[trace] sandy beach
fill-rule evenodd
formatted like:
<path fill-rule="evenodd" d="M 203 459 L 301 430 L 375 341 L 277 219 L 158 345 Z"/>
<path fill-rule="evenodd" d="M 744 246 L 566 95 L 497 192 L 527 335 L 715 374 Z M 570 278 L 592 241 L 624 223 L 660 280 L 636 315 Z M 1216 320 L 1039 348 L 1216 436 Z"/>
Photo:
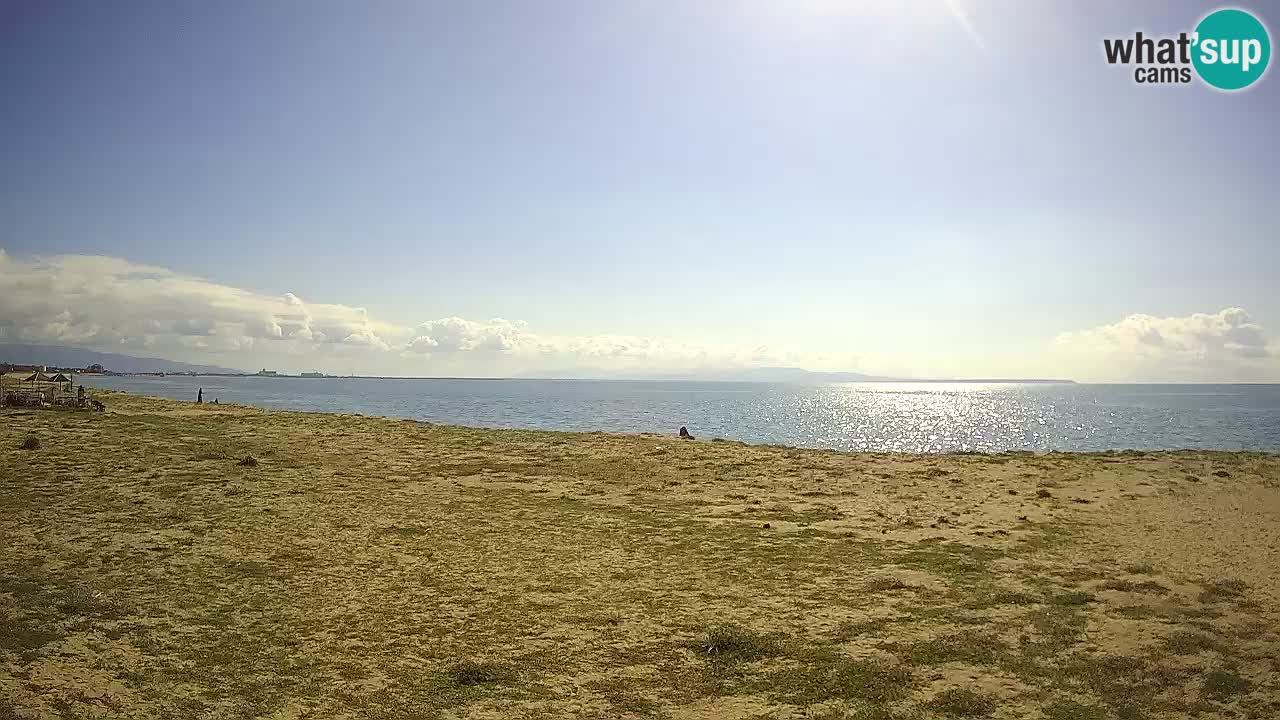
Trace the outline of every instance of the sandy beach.
<path fill-rule="evenodd" d="M 1280 717 L 1280 455 L 1229 452 L 961 455 L 854 454 L 647 435 L 481 430 L 361 416 L 283 412 L 102 393 L 108 413 L 8 409 L 0 412 L 0 718 L 806 718 L 917 719 L 981 717 L 1063 720 Z"/>

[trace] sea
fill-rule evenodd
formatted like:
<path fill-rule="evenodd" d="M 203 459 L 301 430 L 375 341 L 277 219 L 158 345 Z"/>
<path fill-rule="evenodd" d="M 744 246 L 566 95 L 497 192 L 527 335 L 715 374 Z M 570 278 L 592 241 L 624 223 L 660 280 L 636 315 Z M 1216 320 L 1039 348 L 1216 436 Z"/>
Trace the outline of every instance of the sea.
<path fill-rule="evenodd" d="M 412 379 L 168 376 L 81 376 L 75 380 L 88 386 L 193 401 L 201 388 L 205 399 L 270 408 L 384 416 L 479 427 L 674 434 L 684 425 L 696 437 L 855 451 L 885 451 L 918 453 L 1028 451 L 1096 451 L 1130 449 L 1200 449 L 1280 451 L 1280 385 L 1171 385 L 972 383 L 839 383 L 820 385 L 733 382 L 485 379 Z"/>

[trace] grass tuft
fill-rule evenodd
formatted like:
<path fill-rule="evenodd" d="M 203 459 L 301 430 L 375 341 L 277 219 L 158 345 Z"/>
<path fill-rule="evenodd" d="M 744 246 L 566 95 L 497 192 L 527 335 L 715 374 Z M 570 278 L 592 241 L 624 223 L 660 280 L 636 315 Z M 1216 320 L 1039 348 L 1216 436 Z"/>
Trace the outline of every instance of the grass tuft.
<path fill-rule="evenodd" d="M 1241 580 L 1228 578 L 1215 580 L 1202 586 L 1204 590 L 1199 594 L 1198 599 L 1201 603 L 1209 603 L 1238 600 L 1242 598 L 1248 586 Z"/>
<path fill-rule="evenodd" d="M 996 702 L 992 697 L 979 693 L 967 688 L 950 688 L 938 694 L 930 703 L 929 707 L 949 718 L 963 718 L 990 717 L 996 709 Z"/>
<path fill-rule="evenodd" d="M 1044 708 L 1046 720 L 1107 720 L 1107 714 L 1104 708 L 1092 705 L 1086 705 L 1073 701 L 1058 701 Z"/>
<path fill-rule="evenodd" d="M 1159 616 L 1162 614 L 1155 608 L 1143 605 L 1133 605 L 1131 606 L 1123 606 L 1115 608 L 1114 612 L 1118 615 L 1125 618 L 1133 620 L 1142 620 L 1151 619 Z"/>
<path fill-rule="evenodd" d="M 1205 696 L 1220 700 L 1225 700 L 1237 695 L 1248 693 L 1251 684 L 1248 680 L 1231 671 L 1218 670 L 1208 673 L 1205 677 L 1202 690 Z"/>
<path fill-rule="evenodd" d="M 62 633 L 58 632 L 51 626 L 42 625 L 32 621 L 8 617 L 0 610 L 0 652 L 7 652 L 26 659 L 30 653 L 63 637 Z M 0 713 L 0 720 L 7 720 L 4 715 Z"/>
<path fill-rule="evenodd" d="M 877 660 L 849 658 L 826 649 L 819 649 L 802 658 L 800 664 L 772 672 L 762 682 L 765 689 L 779 700 L 798 705 L 811 705 L 836 700 L 880 706 L 906 699 L 910 694 L 916 678 L 909 668 Z"/>
<path fill-rule="evenodd" d="M 254 456 L 250 455 L 246 455 L 236 463 L 240 466 L 251 467 L 255 467 L 260 463 Z"/>
<path fill-rule="evenodd" d="M 489 661 L 483 661 L 465 660 L 454 665 L 447 670 L 445 676 L 450 684 L 461 687 L 471 687 L 501 684 L 510 680 L 510 672 L 501 664 Z"/>
<path fill-rule="evenodd" d="M 1168 588 L 1154 581 L 1146 580 L 1140 582 L 1124 579 L 1110 579 L 1103 583 L 1099 588 L 1105 590 L 1113 590 L 1125 592 L 1155 594 L 1163 595 L 1168 593 Z"/>
<path fill-rule="evenodd" d="M 1094 599 L 1090 593 L 1079 591 L 1054 594 L 1050 599 L 1051 604 L 1065 607 L 1082 606 L 1086 605 Z"/>
<path fill-rule="evenodd" d="M 1219 644 L 1216 639 L 1206 634 L 1192 631 L 1179 630 L 1175 632 L 1166 639 L 1165 646 L 1170 652 L 1179 655 L 1195 654 L 1204 651 L 1218 649 Z"/>
<path fill-rule="evenodd" d="M 37 450 L 41 448 L 42 444 L 39 438 L 33 434 L 28 434 L 19 447 L 24 450 Z"/>
<path fill-rule="evenodd" d="M 864 586 L 867 592 L 878 592 L 894 590 L 907 589 L 911 586 L 899 578 L 889 575 L 880 575 L 868 579 Z"/>
<path fill-rule="evenodd" d="M 745 627 L 734 624 L 721 624 L 707 628 L 701 638 L 688 644 L 689 648 L 709 661 L 720 663 L 750 662 L 781 654 L 781 648 L 775 640 L 759 634 Z"/>
<path fill-rule="evenodd" d="M 57 600 L 57 608 L 64 614 L 70 616 L 75 615 L 99 618 L 116 618 L 123 617 L 126 613 L 122 607 L 103 593 L 82 585 L 74 585 L 67 588 L 60 593 Z"/>
<path fill-rule="evenodd" d="M 1085 614 L 1072 607 L 1062 606 L 1051 606 L 1034 611 L 1028 616 L 1039 637 L 1037 647 L 1045 653 L 1052 655 L 1062 652 L 1081 639 L 1087 623 Z"/>
<path fill-rule="evenodd" d="M 995 663 L 1006 651 L 1007 647 L 998 637 L 975 631 L 966 631 L 915 643 L 909 647 L 908 658 L 912 664 L 935 665 L 957 661 L 980 665 Z"/>

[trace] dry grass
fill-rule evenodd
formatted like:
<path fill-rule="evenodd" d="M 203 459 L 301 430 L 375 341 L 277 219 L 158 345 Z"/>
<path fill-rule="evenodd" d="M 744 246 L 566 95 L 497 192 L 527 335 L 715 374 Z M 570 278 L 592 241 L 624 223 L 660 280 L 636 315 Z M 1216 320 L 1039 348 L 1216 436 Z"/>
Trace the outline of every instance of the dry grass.
<path fill-rule="evenodd" d="M 1244 454 L 874 456 L 650 437 L 467 429 L 363 417 L 269 412 L 113 395 L 106 415 L 26 412 L 0 413 L 0 698 L 0 717 L 258 718 L 617 717 L 1044 718 L 1273 717 L 1280 688 L 1276 606 L 1267 575 L 1214 578 L 1168 573 L 1166 563 L 1132 563 L 1111 544 L 1150 530 L 1143 503 L 1213 501 L 1216 482 L 1185 483 L 1230 465 L 1230 482 L 1265 488 L 1278 477 L 1276 457 Z M 38 454 L 18 449 L 27 434 L 45 439 Z M 1046 483 L 1068 497 L 1035 496 Z"/>

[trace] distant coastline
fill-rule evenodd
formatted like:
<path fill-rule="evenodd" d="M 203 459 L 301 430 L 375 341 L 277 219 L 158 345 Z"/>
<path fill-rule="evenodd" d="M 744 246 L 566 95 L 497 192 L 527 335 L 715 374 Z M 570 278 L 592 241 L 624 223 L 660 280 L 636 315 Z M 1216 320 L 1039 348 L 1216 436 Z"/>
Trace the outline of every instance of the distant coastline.
<path fill-rule="evenodd" d="M 1029 379 L 1005 378 L 960 378 L 956 379 L 938 378 L 872 378 L 845 380 L 791 380 L 743 379 L 678 377 L 670 378 L 644 377 L 551 377 L 529 376 L 510 377 L 456 376 L 397 376 L 321 374 L 307 373 L 295 374 L 273 373 L 151 372 L 103 372 L 99 373 L 80 373 L 119 377 L 215 377 L 293 379 L 423 380 L 527 381 L 568 382 L 649 382 L 819 384 L 846 383 L 886 384 L 903 383 L 940 384 L 1052 384 L 1075 385 L 1078 381 L 1067 379 L 1033 378 Z"/>
<path fill-rule="evenodd" d="M 761 383 L 819 385 L 836 383 L 1035 384 L 1076 384 L 1074 380 L 1050 378 L 918 378 L 887 376 L 845 371 L 815 371 L 797 367 L 773 366 L 730 368 L 705 368 L 655 372 L 611 371 L 601 369 L 557 368 L 506 376 L 397 376 L 350 374 L 327 374 L 316 369 L 290 374 L 264 367 L 256 372 L 211 365 L 203 365 L 151 357 L 141 357 L 52 345 L 0 343 L 0 365 L 13 370 L 44 367 L 82 374 L 96 374 L 125 377 L 255 377 L 325 379 L 419 380 L 520 380 Z"/>
<path fill-rule="evenodd" d="M 347 379 L 364 380 L 530 381 L 553 382 L 643 382 L 668 383 L 777 384 L 819 385 L 832 384 L 932 384 L 1074 385 L 1227 386 L 1272 386 L 1280 383 L 1236 381 L 1162 381 L 1082 382 L 1071 379 L 1033 378 L 1026 379 L 1010 378 L 873 378 L 854 380 L 806 381 L 776 380 L 630 377 L 626 376 L 613 377 L 471 376 L 413 376 L 276 374 L 264 376 L 257 373 L 121 372 L 88 373 L 76 370 L 77 375 L 113 377 L 198 377 L 339 380 Z"/>

